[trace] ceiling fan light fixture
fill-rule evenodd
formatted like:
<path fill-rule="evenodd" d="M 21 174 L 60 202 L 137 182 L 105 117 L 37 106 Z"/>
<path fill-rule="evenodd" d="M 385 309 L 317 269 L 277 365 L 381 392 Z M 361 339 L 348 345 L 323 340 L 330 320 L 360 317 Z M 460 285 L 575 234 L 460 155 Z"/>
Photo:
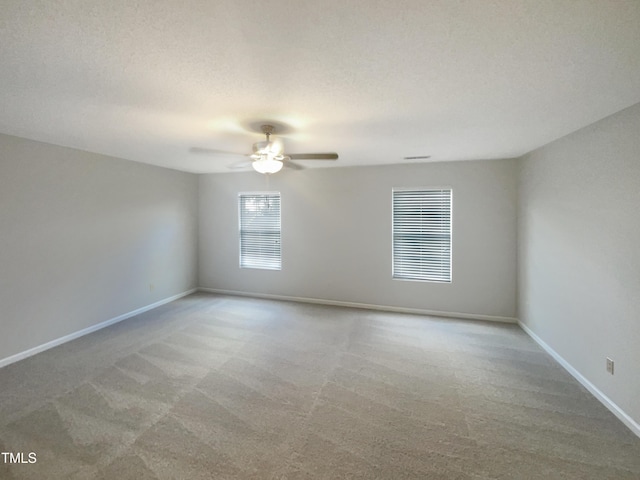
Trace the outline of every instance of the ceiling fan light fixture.
<path fill-rule="evenodd" d="M 258 159 L 253 161 L 252 166 L 254 170 L 262 174 L 267 174 L 267 175 L 279 172 L 283 166 L 283 162 L 277 159 L 272 156 L 267 155 L 263 155 Z"/>

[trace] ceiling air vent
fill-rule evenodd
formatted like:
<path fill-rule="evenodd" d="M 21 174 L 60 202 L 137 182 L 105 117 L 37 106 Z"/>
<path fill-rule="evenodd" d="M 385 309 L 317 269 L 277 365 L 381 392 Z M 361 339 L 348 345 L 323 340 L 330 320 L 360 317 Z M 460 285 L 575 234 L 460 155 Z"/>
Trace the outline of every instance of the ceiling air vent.
<path fill-rule="evenodd" d="M 425 160 L 431 158 L 431 156 L 427 155 L 425 156 L 408 156 L 404 157 L 404 160 Z"/>

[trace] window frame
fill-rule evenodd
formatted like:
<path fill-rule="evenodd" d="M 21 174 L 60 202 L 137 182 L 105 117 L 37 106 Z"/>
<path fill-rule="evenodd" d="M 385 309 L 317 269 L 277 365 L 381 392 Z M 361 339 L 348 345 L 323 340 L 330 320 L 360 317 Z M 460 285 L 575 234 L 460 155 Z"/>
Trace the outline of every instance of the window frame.
<path fill-rule="evenodd" d="M 392 188 L 391 203 L 391 259 L 392 267 L 391 271 L 393 280 L 445 284 L 449 284 L 453 283 L 453 190 L 452 186 L 430 186 L 428 187 L 402 187 Z M 449 208 L 448 215 L 449 219 L 448 228 L 448 246 L 447 250 L 448 256 L 447 276 L 440 278 L 428 278 L 428 273 L 422 272 L 414 276 L 408 275 L 403 275 L 396 271 L 396 231 L 397 227 L 396 216 L 396 192 L 444 192 L 449 191 Z M 432 234 L 437 236 L 437 233 Z"/>
<path fill-rule="evenodd" d="M 239 192 L 237 201 L 238 215 L 238 244 L 239 252 L 238 259 L 240 269 L 253 269 L 277 271 L 282 270 L 282 196 L 280 191 L 251 191 L 249 192 Z M 250 197 L 262 197 L 260 196 L 271 197 L 277 197 L 278 201 L 277 238 L 277 257 L 271 257 L 267 254 L 263 255 L 254 255 L 255 258 L 253 262 L 247 255 L 243 255 L 243 233 L 246 233 L 246 228 L 242 229 L 245 222 L 243 222 L 243 198 Z M 269 265 L 271 259 L 274 265 Z M 273 248 L 266 248 L 267 251 Z"/>

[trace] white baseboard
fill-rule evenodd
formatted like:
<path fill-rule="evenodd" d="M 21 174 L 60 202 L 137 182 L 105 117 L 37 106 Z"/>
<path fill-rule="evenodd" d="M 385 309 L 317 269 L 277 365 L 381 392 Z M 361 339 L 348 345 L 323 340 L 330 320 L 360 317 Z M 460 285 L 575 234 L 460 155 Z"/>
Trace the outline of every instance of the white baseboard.
<path fill-rule="evenodd" d="M 518 321 L 519 326 L 539 345 L 548 353 L 595 397 L 637 436 L 640 437 L 640 425 L 602 392 L 554 350 L 528 327 L 520 321 Z"/>
<path fill-rule="evenodd" d="M 2 359 L 0 359 L 0 368 L 19 361 L 47 350 L 78 338 L 132 317 L 156 308 L 160 306 L 196 292 L 199 289 L 195 288 L 190 290 L 161 300 L 154 303 L 126 313 L 97 324 L 59 338 L 38 346 Z"/>
<path fill-rule="evenodd" d="M 467 319 L 488 321 L 517 324 L 517 318 L 477 314 L 439 311 L 392 306 L 369 304 L 313 298 L 247 292 L 200 287 L 199 291 L 219 294 L 248 297 L 288 301 L 346 307 L 383 311 L 414 314 L 462 319 Z"/>

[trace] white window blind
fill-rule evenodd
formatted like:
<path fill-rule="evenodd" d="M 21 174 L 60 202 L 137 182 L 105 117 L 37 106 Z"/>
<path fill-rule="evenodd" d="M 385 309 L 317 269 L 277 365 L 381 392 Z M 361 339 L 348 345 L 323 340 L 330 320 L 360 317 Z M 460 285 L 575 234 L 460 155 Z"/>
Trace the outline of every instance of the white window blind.
<path fill-rule="evenodd" d="M 240 268 L 254 268 L 276 270 L 281 270 L 281 204 L 280 193 L 248 193 L 239 195 L 240 256 Z"/>
<path fill-rule="evenodd" d="M 451 282 L 451 205 L 452 193 L 451 189 L 416 189 L 412 190 L 393 190 L 393 278 L 437 282 Z"/>

